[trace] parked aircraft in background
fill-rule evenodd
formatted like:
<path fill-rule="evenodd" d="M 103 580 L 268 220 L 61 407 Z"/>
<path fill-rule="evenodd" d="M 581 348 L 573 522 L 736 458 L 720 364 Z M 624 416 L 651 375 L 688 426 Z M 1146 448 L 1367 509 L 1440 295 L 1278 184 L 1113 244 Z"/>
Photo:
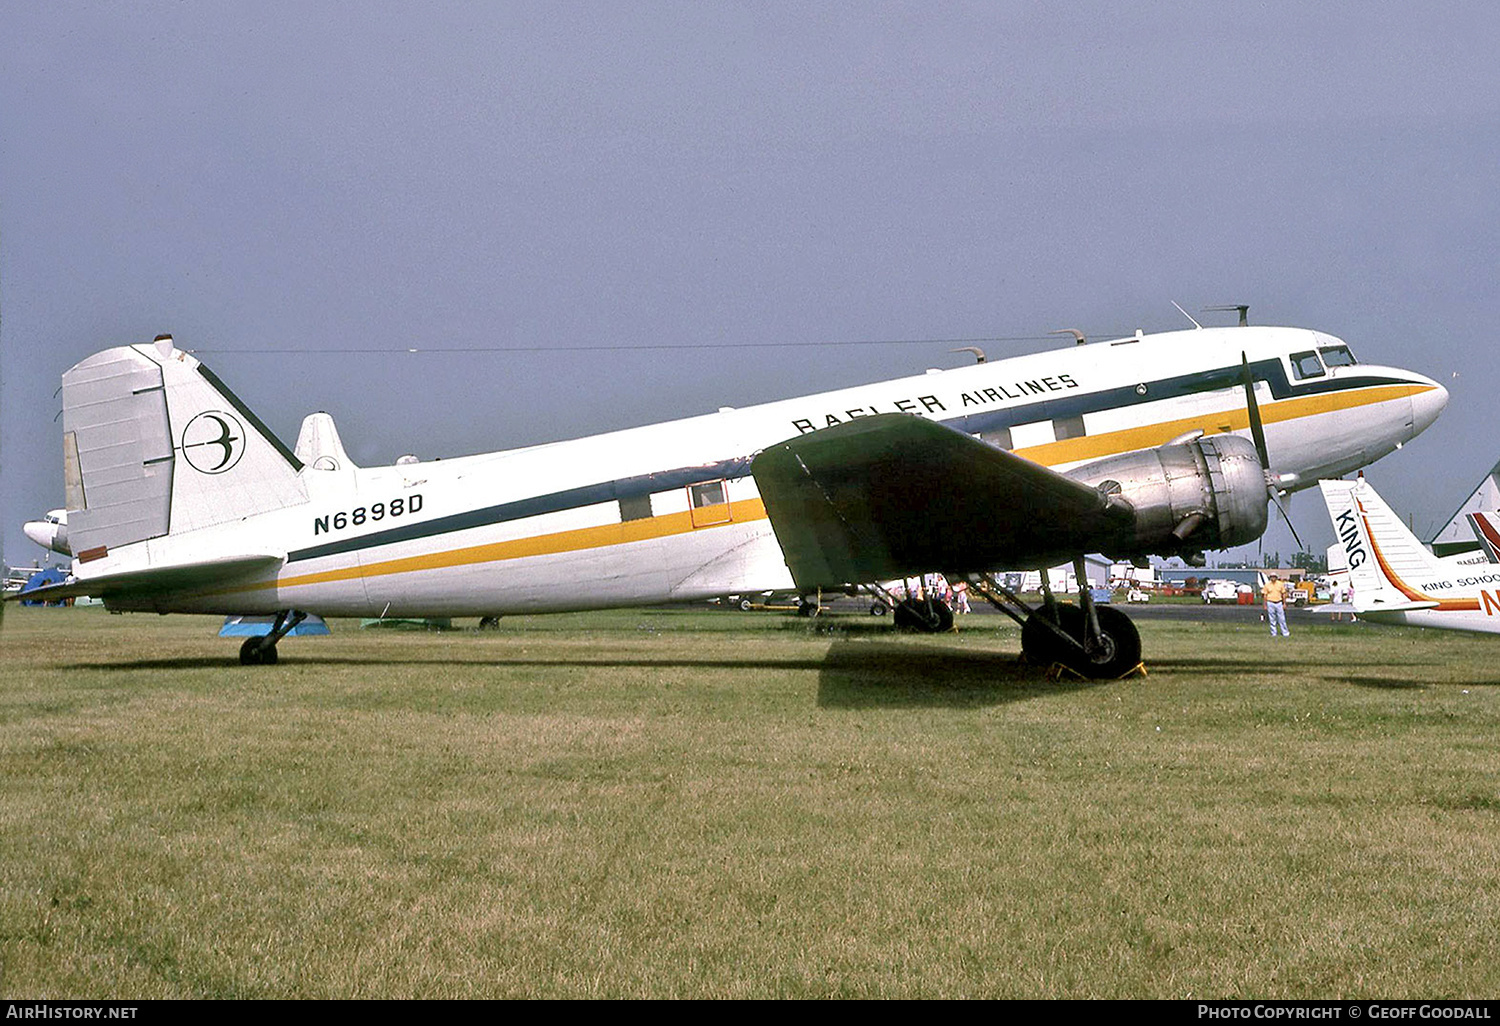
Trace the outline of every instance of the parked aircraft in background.
<path fill-rule="evenodd" d="M 1304 328 L 1242 327 L 1191 330 L 1075 346 L 574 440 L 475 456 L 361 469 L 350 461 L 327 414 L 307 418 L 295 450 L 288 449 L 212 372 L 168 337 L 97 353 L 63 374 L 63 460 L 72 580 L 55 593 L 100 595 L 113 610 L 278 615 L 276 629 L 240 650 L 245 663 L 275 662 L 277 641 L 304 615 L 442 617 L 626 606 L 757 592 L 843 590 L 930 572 L 966 578 L 1023 626 L 1023 649 L 1034 661 L 1063 661 L 1093 676 L 1117 676 L 1139 661 L 1139 636 L 1125 614 L 1081 596 L 1082 608 L 1047 600 L 1034 610 L 988 576 L 992 568 L 1046 568 L 1096 552 L 1139 561 L 1154 553 L 1201 561 L 1203 551 L 1251 542 L 1266 528 L 1268 499 L 1368 464 L 1424 431 L 1446 405 L 1447 391 L 1419 373 L 1358 363 L 1340 339 Z M 927 601 L 904 618 L 935 631 L 952 624 L 946 608 Z"/>
<path fill-rule="evenodd" d="M 1406 527 L 1362 476 L 1356 481 L 1323 481 L 1319 483 L 1336 535 L 1348 563 L 1355 613 L 1373 622 L 1481 632 L 1500 632 L 1500 567 L 1491 548 L 1500 514 L 1485 512 L 1468 513 L 1470 524 L 1486 550 L 1450 557 L 1435 557 Z"/>
<path fill-rule="evenodd" d="M 1475 512 L 1500 510 L 1500 463 L 1496 463 L 1480 480 L 1474 489 L 1446 523 L 1430 540 L 1431 551 L 1437 556 L 1444 557 L 1474 551 L 1478 546 L 1468 515 Z"/>
<path fill-rule="evenodd" d="M 62 554 L 71 554 L 67 539 L 67 513 L 65 509 L 55 509 L 46 513 L 41 520 L 26 522 L 23 526 L 23 531 L 30 540 L 43 547 Z"/>

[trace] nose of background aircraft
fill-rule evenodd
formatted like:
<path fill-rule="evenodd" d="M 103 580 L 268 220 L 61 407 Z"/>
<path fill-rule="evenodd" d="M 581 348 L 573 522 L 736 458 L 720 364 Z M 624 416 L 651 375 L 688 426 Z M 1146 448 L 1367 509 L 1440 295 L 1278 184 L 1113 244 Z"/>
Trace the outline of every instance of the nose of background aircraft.
<path fill-rule="evenodd" d="M 1433 423 L 1446 406 L 1449 398 L 1449 392 L 1435 381 L 1420 375 L 1412 375 L 1418 384 L 1428 386 L 1411 397 L 1413 417 L 1412 433 L 1413 437 L 1422 432 Z"/>
<path fill-rule="evenodd" d="M 60 525 L 43 521 L 30 521 L 23 524 L 23 531 L 28 538 L 40 546 L 55 551 L 67 553 L 65 537 L 60 540 L 59 535 Z"/>

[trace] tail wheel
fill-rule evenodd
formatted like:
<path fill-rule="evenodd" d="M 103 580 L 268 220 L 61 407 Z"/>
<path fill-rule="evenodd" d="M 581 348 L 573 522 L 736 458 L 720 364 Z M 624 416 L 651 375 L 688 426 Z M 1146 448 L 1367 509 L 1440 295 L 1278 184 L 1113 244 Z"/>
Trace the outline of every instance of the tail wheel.
<path fill-rule="evenodd" d="M 261 637 L 246 638 L 240 649 L 239 660 L 242 665 L 275 665 L 278 661 L 278 653 L 275 645 L 265 648 L 260 647 Z"/>

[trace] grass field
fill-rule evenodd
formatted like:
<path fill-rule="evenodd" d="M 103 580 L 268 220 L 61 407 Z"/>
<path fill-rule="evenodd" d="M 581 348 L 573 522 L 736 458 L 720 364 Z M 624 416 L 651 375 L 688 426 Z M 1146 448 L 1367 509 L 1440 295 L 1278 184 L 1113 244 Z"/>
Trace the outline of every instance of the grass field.
<path fill-rule="evenodd" d="M 802 996 L 1477 997 L 1500 993 L 1500 639 L 1294 621 L 1295 637 L 1273 643 L 1256 623 L 1142 622 L 1150 678 L 1110 684 L 1050 684 L 1015 663 L 1019 632 L 1000 616 L 969 617 L 960 635 L 894 638 L 856 614 L 817 624 L 772 614 L 665 610 L 506 619 L 499 631 L 363 631 L 338 621 L 333 638 L 287 639 L 279 666 L 241 668 L 213 619 L 9 608 L 0 643 L 0 995 L 8 997 L 463 997 Z"/>

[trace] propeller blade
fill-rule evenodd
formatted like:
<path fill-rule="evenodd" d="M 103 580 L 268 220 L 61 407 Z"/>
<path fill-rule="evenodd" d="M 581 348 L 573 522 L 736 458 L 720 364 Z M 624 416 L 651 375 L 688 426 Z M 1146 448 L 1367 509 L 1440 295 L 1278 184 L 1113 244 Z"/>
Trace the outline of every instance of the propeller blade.
<path fill-rule="evenodd" d="M 1305 551 L 1306 548 L 1296 531 L 1280 493 L 1274 489 L 1270 489 L 1269 494 L 1273 503 L 1276 507 L 1282 518 L 1297 544 L 1299 551 Z"/>
<path fill-rule="evenodd" d="M 1254 393 L 1253 380 L 1247 356 L 1242 351 L 1242 383 L 1245 391 L 1247 408 L 1253 441 L 1264 470 L 1270 471 L 1270 463 L 1259 406 Z"/>
<path fill-rule="evenodd" d="M 1254 393 L 1253 378 L 1246 353 L 1242 352 L 1242 380 L 1253 441 L 1266 477 L 1268 497 L 1278 511 L 1300 549 L 1305 548 L 1292 522 L 1272 471 L 1259 406 Z"/>

